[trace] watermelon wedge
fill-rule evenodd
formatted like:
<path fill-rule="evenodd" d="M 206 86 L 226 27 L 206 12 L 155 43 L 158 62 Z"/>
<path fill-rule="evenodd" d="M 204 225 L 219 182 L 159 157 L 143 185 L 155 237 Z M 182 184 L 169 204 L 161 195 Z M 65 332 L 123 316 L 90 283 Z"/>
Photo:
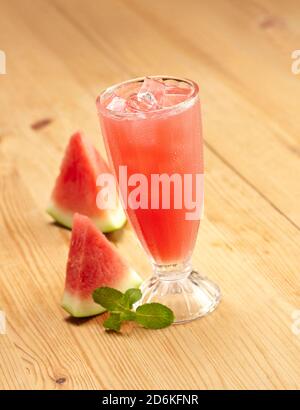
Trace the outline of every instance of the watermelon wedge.
<path fill-rule="evenodd" d="M 75 317 L 86 317 L 101 313 L 106 310 L 92 300 L 92 293 L 97 287 L 106 286 L 112 287 L 121 291 L 127 290 L 128 288 L 139 287 L 142 281 L 138 274 L 131 268 L 127 264 L 120 255 L 112 243 L 105 237 L 88 217 L 75 213 L 73 223 L 72 234 L 67 266 L 66 279 L 62 305 L 65 310 Z"/>
<path fill-rule="evenodd" d="M 104 210 L 99 209 L 96 204 L 96 199 L 100 188 L 96 186 L 96 181 L 99 174 L 110 172 L 106 163 L 88 139 L 82 133 L 78 132 L 71 137 L 64 156 L 56 182 L 47 211 L 51 215 L 55 221 L 68 228 L 72 228 L 73 214 L 76 212 L 89 216 L 102 232 L 109 232 L 120 228 L 126 223 L 126 217 L 119 199 L 114 209 Z"/>

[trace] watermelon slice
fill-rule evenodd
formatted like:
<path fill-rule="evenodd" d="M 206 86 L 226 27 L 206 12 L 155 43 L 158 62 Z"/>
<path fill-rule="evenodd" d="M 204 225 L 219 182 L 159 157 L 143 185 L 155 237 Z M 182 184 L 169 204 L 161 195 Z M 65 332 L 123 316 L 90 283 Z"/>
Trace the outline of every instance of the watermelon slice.
<path fill-rule="evenodd" d="M 63 308 L 75 317 L 86 317 L 101 313 L 106 310 L 92 300 L 92 293 L 97 287 L 104 286 L 112 287 L 122 291 L 135 287 L 139 287 L 142 281 L 138 274 L 122 259 L 114 245 L 102 234 L 88 217 L 75 213 L 73 223 L 71 242 L 68 260 L 65 287 L 62 304 Z"/>
<path fill-rule="evenodd" d="M 47 211 L 57 222 L 69 228 L 72 227 L 73 214 L 76 212 L 89 216 L 95 223 L 98 228 L 103 232 L 109 232 L 120 228 L 126 223 L 126 216 L 118 199 L 115 209 L 103 210 L 99 209 L 96 204 L 96 200 L 99 189 L 96 185 L 96 181 L 99 174 L 110 172 L 106 163 L 94 147 L 82 133 L 78 132 L 71 137 L 68 145 L 61 165 L 60 172 L 51 196 L 51 201 Z"/>

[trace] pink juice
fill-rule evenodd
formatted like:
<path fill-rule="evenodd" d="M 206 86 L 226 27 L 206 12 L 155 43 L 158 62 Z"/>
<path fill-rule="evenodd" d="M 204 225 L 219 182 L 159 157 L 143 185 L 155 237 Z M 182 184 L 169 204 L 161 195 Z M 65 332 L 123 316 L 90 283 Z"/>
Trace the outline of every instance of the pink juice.
<path fill-rule="evenodd" d="M 101 126 L 108 154 L 117 178 L 119 177 L 119 166 L 127 166 L 127 177 L 136 174 L 144 174 L 148 182 L 148 197 L 151 197 L 151 175 L 155 174 L 180 175 L 183 179 L 185 174 L 191 174 L 195 185 L 195 174 L 203 174 L 203 145 L 201 127 L 200 106 L 197 94 L 193 95 L 193 87 L 187 83 L 183 82 L 156 80 L 150 80 L 146 79 L 144 83 L 140 82 L 136 83 L 130 82 L 114 87 L 110 94 L 97 102 L 100 115 Z M 199 218 L 195 220 L 187 220 L 186 216 L 187 208 L 184 203 L 183 192 L 176 195 L 182 195 L 182 209 L 176 209 L 174 196 L 175 192 L 170 184 L 170 209 L 164 209 L 160 200 L 158 209 L 151 209 L 150 198 L 147 209 L 132 209 L 128 205 L 127 213 L 131 223 L 139 239 L 156 264 L 170 264 L 183 263 L 189 259 L 194 247 L 199 226 Z M 128 195 L 135 188 L 128 187 Z M 203 199 L 203 188 L 201 188 L 201 202 Z M 160 194 L 162 194 L 162 186 L 160 186 Z M 142 87 L 146 90 L 144 95 Z"/>

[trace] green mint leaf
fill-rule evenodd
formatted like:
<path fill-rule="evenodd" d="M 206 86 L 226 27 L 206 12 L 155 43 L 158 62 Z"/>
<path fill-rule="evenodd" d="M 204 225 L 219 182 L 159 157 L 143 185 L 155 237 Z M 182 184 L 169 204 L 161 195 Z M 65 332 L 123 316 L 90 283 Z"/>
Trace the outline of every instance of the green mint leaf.
<path fill-rule="evenodd" d="M 136 319 L 136 313 L 134 311 L 128 310 L 123 310 L 125 311 L 121 312 L 120 317 L 121 321 L 135 321 Z"/>
<path fill-rule="evenodd" d="M 110 312 L 110 315 L 103 323 L 106 330 L 113 330 L 119 332 L 123 321 L 134 321 L 146 328 L 153 329 L 159 329 L 164 328 L 172 324 L 174 320 L 174 314 L 169 308 L 159 303 L 148 303 L 141 305 L 135 311 L 131 310 L 134 304 L 141 299 L 142 295 L 141 291 L 138 289 L 128 289 L 124 294 L 118 290 L 108 287 L 98 287 L 93 293 L 93 300 Z"/>
<path fill-rule="evenodd" d="M 105 330 L 113 330 L 117 332 L 119 332 L 120 331 L 121 323 L 120 313 L 111 313 L 109 317 L 103 322 L 103 326 L 107 329 Z"/>
<path fill-rule="evenodd" d="M 132 308 L 134 303 L 141 299 L 142 295 L 142 293 L 140 289 L 132 288 L 130 289 L 128 289 L 125 293 L 122 301 L 125 307 L 129 309 L 131 309 Z"/>
<path fill-rule="evenodd" d="M 159 303 L 147 303 L 142 305 L 137 308 L 136 313 L 135 321 L 141 325 L 146 328 L 153 329 L 159 329 L 164 328 L 172 324 L 174 320 L 174 315 L 172 311 L 167 307 Z"/>
<path fill-rule="evenodd" d="M 95 289 L 92 295 L 93 299 L 95 303 L 99 304 L 109 311 L 114 311 L 114 310 L 118 311 L 123 309 L 122 301 L 123 297 L 123 293 L 115 289 L 108 287 L 102 287 Z"/>

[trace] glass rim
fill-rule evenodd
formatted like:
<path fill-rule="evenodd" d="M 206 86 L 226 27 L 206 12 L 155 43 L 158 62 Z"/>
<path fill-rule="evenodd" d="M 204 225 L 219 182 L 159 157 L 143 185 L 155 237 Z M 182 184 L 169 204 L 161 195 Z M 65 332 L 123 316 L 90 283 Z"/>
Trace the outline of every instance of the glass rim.
<path fill-rule="evenodd" d="M 199 93 L 199 87 L 197 83 L 190 79 L 172 76 L 164 75 L 152 75 L 150 76 L 145 76 L 137 77 L 132 79 L 126 80 L 103 89 L 97 97 L 96 102 L 97 108 L 97 112 L 110 117 L 119 118 L 131 118 L 142 119 L 146 117 L 160 116 L 160 115 L 175 111 L 175 113 L 191 106 L 197 98 Z M 149 111 L 126 112 L 122 112 L 114 110 L 108 110 L 101 100 L 106 95 L 110 95 L 116 90 L 122 86 L 128 84 L 136 83 L 144 81 L 145 78 L 161 79 L 166 80 L 171 80 L 188 83 L 192 88 L 192 92 L 185 100 L 171 106 L 164 107 Z M 142 113 L 143 117 L 140 117 Z"/>

